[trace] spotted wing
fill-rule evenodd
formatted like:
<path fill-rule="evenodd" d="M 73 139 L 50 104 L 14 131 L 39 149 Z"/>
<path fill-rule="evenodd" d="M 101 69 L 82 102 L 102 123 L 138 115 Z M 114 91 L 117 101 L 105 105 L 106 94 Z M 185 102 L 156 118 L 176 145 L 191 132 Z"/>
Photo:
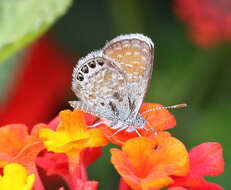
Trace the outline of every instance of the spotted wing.
<path fill-rule="evenodd" d="M 129 103 L 131 111 L 131 116 L 134 117 L 136 116 L 140 108 L 147 91 L 148 86 L 151 78 L 153 61 L 154 53 L 154 45 L 152 41 L 147 37 L 141 34 L 132 34 L 128 35 L 123 35 L 119 36 L 107 43 L 103 49 L 103 54 L 115 60 L 117 64 L 125 73 L 127 84 L 129 99 Z"/>
<path fill-rule="evenodd" d="M 129 111 L 128 94 L 126 90 L 126 81 L 124 78 L 124 73 L 120 69 L 114 62 L 115 61 L 102 57 L 102 51 L 97 51 L 91 53 L 84 58 L 79 61 L 74 70 L 73 75 L 72 88 L 74 92 L 79 99 L 79 101 L 71 102 L 71 105 L 74 107 L 93 114 L 99 117 L 104 118 L 116 122 L 120 119 L 125 119 L 127 115 L 128 117 Z"/>

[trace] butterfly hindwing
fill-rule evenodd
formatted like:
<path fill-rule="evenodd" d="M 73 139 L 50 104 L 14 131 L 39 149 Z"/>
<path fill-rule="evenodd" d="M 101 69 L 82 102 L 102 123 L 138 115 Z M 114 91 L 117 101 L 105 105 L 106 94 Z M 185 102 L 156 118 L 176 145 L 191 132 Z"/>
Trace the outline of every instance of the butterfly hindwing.
<path fill-rule="evenodd" d="M 106 44 L 103 50 L 103 54 L 115 60 L 118 66 L 124 71 L 127 83 L 127 88 L 129 99 L 129 103 L 131 115 L 136 116 L 140 108 L 147 91 L 148 85 L 149 84 L 152 72 L 154 44 L 152 42 L 149 38 L 141 34 L 132 34 L 128 35 L 122 35 L 115 38 Z"/>

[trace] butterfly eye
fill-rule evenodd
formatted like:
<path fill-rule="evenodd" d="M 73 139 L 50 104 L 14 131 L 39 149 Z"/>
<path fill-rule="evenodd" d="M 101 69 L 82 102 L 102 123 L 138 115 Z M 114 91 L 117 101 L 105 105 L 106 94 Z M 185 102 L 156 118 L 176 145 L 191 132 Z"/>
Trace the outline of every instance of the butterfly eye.
<path fill-rule="evenodd" d="M 96 63 L 93 61 L 89 62 L 88 64 L 91 68 L 95 68 L 96 67 Z"/>
<path fill-rule="evenodd" d="M 105 63 L 101 60 L 98 60 L 97 63 L 101 66 L 105 65 L 103 64 Z"/>
<path fill-rule="evenodd" d="M 89 66 L 85 65 L 81 68 L 81 71 L 84 73 L 88 73 L 89 71 L 88 67 Z"/>
<path fill-rule="evenodd" d="M 84 78 L 82 74 L 82 73 L 79 72 L 77 76 L 77 80 L 82 81 L 84 80 Z"/>

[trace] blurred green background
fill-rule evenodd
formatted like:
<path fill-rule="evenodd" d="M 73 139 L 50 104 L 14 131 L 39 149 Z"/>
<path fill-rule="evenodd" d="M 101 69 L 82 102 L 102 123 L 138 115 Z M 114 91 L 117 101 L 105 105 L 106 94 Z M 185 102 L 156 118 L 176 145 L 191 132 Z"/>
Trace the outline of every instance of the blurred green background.
<path fill-rule="evenodd" d="M 158 0 L 154 1 L 150 0 L 143 1 L 139 0 L 129 0 L 125 1 L 121 0 L 100 0 L 96 1 L 88 0 L 79 0 L 74 2 L 64 16 L 53 25 L 50 32 L 54 35 L 57 42 L 68 52 L 76 57 L 75 61 L 80 57 L 84 56 L 89 52 L 96 49 L 102 48 L 107 40 L 110 40 L 117 35 L 129 33 L 142 33 L 150 37 L 155 42 L 155 50 L 154 65 L 151 83 L 145 102 L 159 103 L 163 105 L 172 105 L 180 103 L 187 103 L 189 107 L 182 109 L 169 111 L 176 116 L 177 126 L 170 131 L 172 135 L 180 139 L 186 146 L 188 150 L 195 146 L 208 141 L 221 143 L 224 153 L 225 167 L 225 171 L 222 175 L 207 179 L 220 185 L 225 189 L 231 189 L 231 184 L 229 180 L 231 172 L 231 153 L 230 149 L 231 115 L 231 48 L 231 44 L 221 44 L 209 49 L 201 48 L 197 46 L 191 41 L 184 23 L 180 22 L 174 13 L 173 8 L 173 1 L 167 0 Z M 89 179 L 99 180 L 99 189 L 107 190 L 110 189 L 117 189 L 119 182 L 119 177 L 110 163 L 109 146 L 104 149 L 104 156 L 91 165 L 89 169 Z M 14 75 L 20 66 L 14 53 L 12 56 L 7 58 L 0 66 L 0 94 L 1 102 L 4 103 L 5 96 L 13 86 Z M 74 97 L 68 97 L 65 99 L 70 99 Z"/>

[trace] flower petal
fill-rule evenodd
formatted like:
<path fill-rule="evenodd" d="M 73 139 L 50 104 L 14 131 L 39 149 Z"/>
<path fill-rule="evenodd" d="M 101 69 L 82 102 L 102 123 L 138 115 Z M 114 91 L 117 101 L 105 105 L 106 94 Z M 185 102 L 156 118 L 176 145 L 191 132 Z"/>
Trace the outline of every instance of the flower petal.
<path fill-rule="evenodd" d="M 186 188 L 178 186 L 174 187 L 171 187 L 166 190 L 188 190 Z"/>
<path fill-rule="evenodd" d="M 157 132 L 173 128 L 176 124 L 176 122 L 175 118 L 172 114 L 171 115 L 167 109 L 159 109 L 161 110 L 157 110 L 145 113 L 143 116 L 151 125 Z M 155 109 L 158 107 L 164 107 L 160 104 L 144 103 L 143 103 L 140 109 L 139 113 L 141 113 L 148 110 Z M 151 128 L 147 125 L 146 123 L 146 127 L 149 128 Z"/>
<path fill-rule="evenodd" d="M 18 164 L 14 163 L 13 163 L 5 166 L 3 170 L 3 176 L 0 177 L 0 189 L 5 190 L 10 190 L 14 189 L 21 190 L 31 190 L 33 185 L 35 176 L 32 173 L 29 177 L 27 170 L 22 166 Z"/>
<path fill-rule="evenodd" d="M 68 160 L 66 155 L 64 154 L 60 154 L 49 152 L 44 152 L 43 154 L 38 157 L 37 156 L 36 163 L 37 165 L 46 171 L 46 175 L 49 176 L 54 175 L 58 175 L 62 177 L 69 186 L 70 188 L 71 186 L 71 181 L 69 172 L 68 167 Z M 54 183 L 57 184 L 57 181 Z"/>
<path fill-rule="evenodd" d="M 97 118 L 96 116 L 86 113 L 85 113 L 84 117 L 85 117 L 86 124 L 88 125 L 92 125 L 94 123 Z"/>
<path fill-rule="evenodd" d="M 222 148 L 220 144 L 218 143 L 207 142 L 200 145 L 192 149 L 189 154 L 190 164 L 191 169 L 187 176 L 179 177 L 173 177 L 174 179 L 174 183 L 170 185 L 171 187 L 180 186 L 189 188 L 193 190 L 221 190 L 222 188 L 216 184 L 210 183 L 204 180 L 205 175 L 206 176 L 215 176 L 221 174 L 224 170 L 224 161 L 222 155 Z"/>
<path fill-rule="evenodd" d="M 73 112 L 71 110 L 67 110 L 61 111 L 59 115 L 60 117 L 60 123 L 57 129 L 57 131 L 62 131 L 66 133 L 71 137 L 73 136 L 74 137 L 80 135 L 80 134 L 85 132 L 87 128 L 87 126 L 85 122 L 84 116 L 84 112 L 80 111 L 79 111 L 75 109 Z"/>
<path fill-rule="evenodd" d="M 51 175 L 57 174 L 61 176 L 63 175 L 67 175 L 68 171 L 68 169 L 67 156 L 64 154 L 60 154 L 49 152 L 45 152 L 44 154 L 39 156 L 36 160 L 36 164 L 40 167 L 43 168 L 48 176 Z"/>
<path fill-rule="evenodd" d="M 0 162 L 0 166 L 2 167 L 7 163 L 12 162 L 16 162 L 21 164 L 27 168 L 30 172 L 30 168 L 26 167 L 29 163 L 34 162 L 37 155 L 44 147 L 42 143 L 38 137 L 38 132 L 42 127 L 43 129 L 44 125 L 38 125 L 34 127 L 32 131 L 30 136 L 28 135 L 26 125 L 15 124 L 14 125 L 10 125 L 6 126 L 0 128 L 0 145 L 1 149 L 0 153 L 2 161 L 1 159 Z M 3 158 L 4 157 L 8 160 L 5 160 Z M 9 142 L 11 146 L 7 146 L 9 145 Z"/>
<path fill-rule="evenodd" d="M 0 161 L 0 167 L 2 167 L 7 163 L 20 152 L 22 148 L 26 145 L 26 142 L 28 138 L 27 128 L 25 125 L 17 124 L 13 124 L 15 125 L 10 125 L 4 126 L 0 128 L 0 148 L 1 146 L 0 156 L 1 160 Z M 10 144 L 12 146 L 7 146 Z M 5 156 L 5 160 L 4 158 Z"/>
<path fill-rule="evenodd" d="M 127 158 L 127 155 L 123 152 L 117 149 L 114 148 L 110 150 L 110 151 L 112 155 L 111 157 L 111 161 L 115 168 L 127 184 L 129 184 L 131 188 L 136 189 L 140 186 L 140 179 L 135 174 L 135 168 L 132 164 Z"/>
<path fill-rule="evenodd" d="M 15 124 L 14 125 L 10 125 L 1 127 L 0 130 L 0 148 L 1 146 L 0 155 L 0 166 L 3 167 L 8 163 L 18 163 L 25 167 L 29 173 L 34 173 L 35 175 L 35 186 L 34 184 L 35 189 L 39 189 L 42 190 L 43 188 L 42 184 L 41 183 L 40 178 L 37 172 L 37 169 L 35 165 L 35 160 L 39 152 L 43 150 L 45 148 L 42 142 L 38 137 L 38 133 L 41 128 L 46 127 L 46 125 L 40 124 L 36 125 L 32 130 L 30 136 L 27 131 L 27 127 L 25 125 Z M 10 144 L 12 146 L 9 146 L 9 142 Z"/>
<path fill-rule="evenodd" d="M 72 113 L 70 110 L 65 110 L 60 112 L 60 122 L 58 126 L 55 131 L 48 129 L 41 129 L 40 133 L 40 137 L 42 138 L 47 149 L 54 152 L 59 153 L 71 154 L 71 155 L 80 153 L 80 151 L 86 148 L 104 146 L 108 143 L 103 134 L 101 130 L 96 128 L 92 129 L 88 129 L 88 127 L 85 122 L 84 112 L 75 109 Z"/>
<path fill-rule="evenodd" d="M 165 133 L 158 135 L 155 139 L 151 138 L 141 137 L 131 139 L 126 142 L 122 148 L 122 151 L 115 149 L 111 149 L 111 155 L 112 153 L 111 161 L 118 172 L 123 178 L 125 182 L 135 189 L 144 189 L 155 188 L 159 189 L 173 182 L 171 175 L 176 175 L 181 176 L 186 175 L 189 170 L 189 161 L 187 152 L 183 144 L 178 140 Z"/>
<path fill-rule="evenodd" d="M 191 174 L 197 176 L 205 177 L 206 176 L 216 176 L 224 172 L 224 162 L 222 152 L 222 148 L 220 144 L 218 143 L 206 142 L 192 149 L 189 154 L 190 160 L 191 170 Z"/>

